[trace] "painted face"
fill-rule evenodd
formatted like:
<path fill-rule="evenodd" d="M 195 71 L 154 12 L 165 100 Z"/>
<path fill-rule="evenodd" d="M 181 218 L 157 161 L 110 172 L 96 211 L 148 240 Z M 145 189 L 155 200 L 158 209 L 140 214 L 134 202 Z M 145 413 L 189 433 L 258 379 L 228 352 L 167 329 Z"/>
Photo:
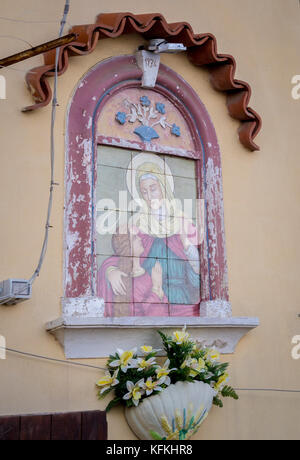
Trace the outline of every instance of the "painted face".
<path fill-rule="evenodd" d="M 144 248 L 142 244 L 141 238 L 137 235 L 131 234 L 131 239 L 132 255 L 136 257 L 138 257 L 144 252 Z"/>
<path fill-rule="evenodd" d="M 160 186 L 159 181 L 151 178 L 147 178 L 140 181 L 140 188 L 142 197 L 146 202 L 149 207 L 157 207 L 152 205 L 155 204 L 153 203 L 157 204 L 157 202 L 163 199 L 162 191 Z"/>

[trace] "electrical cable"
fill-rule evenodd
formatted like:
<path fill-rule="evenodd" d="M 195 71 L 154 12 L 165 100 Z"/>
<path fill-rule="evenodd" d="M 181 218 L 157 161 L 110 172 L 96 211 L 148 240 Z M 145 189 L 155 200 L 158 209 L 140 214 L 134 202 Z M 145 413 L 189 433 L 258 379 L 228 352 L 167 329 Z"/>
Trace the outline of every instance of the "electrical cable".
<path fill-rule="evenodd" d="M 235 391 L 262 391 L 279 392 L 297 393 L 300 393 L 300 390 L 296 390 L 282 389 L 273 389 L 267 388 L 269 389 L 255 388 L 234 388 Z"/>
<path fill-rule="evenodd" d="M 43 359 L 46 360 L 65 364 L 69 364 L 74 365 L 91 368 L 99 370 L 107 370 L 106 368 L 80 363 L 75 361 L 71 361 L 63 360 L 55 358 L 48 357 L 41 355 L 31 353 L 18 350 L 10 348 L 0 346 L 0 350 L 1 349 L 14 353 L 35 358 Z"/>
<path fill-rule="evenodd" d="M 39 20 L 27 20 L 12 18 L 0 16 L 0 20 L 13 22 L 31 24 L 51 24 L 51 23 L 55 24 L 60 23 L 60 21 L 54 20 L 49 21 Z M 72 27 L 72 25 L 68 22 L 65 23 Z"/>
<path fill-rule="evenodd" d="M 59 184 L 54 182 L 54 159 L 55 155 L 54 142 L 54 130 L 57 100 L 58 61 L 60 47 L 56 48 L 55 67 L 55 74 L 53 95 L 52 102 L 51 120 L 50 137 L 50 155 L 51 171 L 50 188 L 48 204 L 47 215 L 45 227 L 45 231 L 43 243 L 38 264 L 32 276 L 28 281 L 31 285 L 39 274 L 46 254 L 49 232 L 49 228 L 51 228 L 50 222 L 50 218 L 52 209 L 53 197 L 53 192 L 54 186 Z M 66 0 L 62 19 L 60 23 L 60 27 L 59 38 L 62 36 L 67 17 L 69 10 L 69 6 L 70 0 Z M 19 72 L 30 73 L 30 71 L 24 71 L 20 69 L 16 69 L 11 67 L 0 66 L 0 68 L 8 69 Z M 23 294 L 27 287 L 22 287 L 20 291 L 15 293 L 15 295 L 19 295 Z M 1 304 L 5 303 L 4 300 Z"/>
<path fill-rule="evenodd" d="M 50 150 L 51 174 L 50 189 L 48 205 L 47 216 L 45 227 L 45 232 L 44 239 L 40 256 L 38 264 L 32 276 L 29 280 L 29 283 L 32 284 L 40 272 L 46 253 L 49 234 L 49 228 L 51 228 L 50 222 L 50 218 L 52 209 L 53 195 L 54 185 L 59 185 L 54 182 L 54 160 L 55 156 L 54 139 L 54 129 L 56 112 L 57 100 L 57 90 L 58 68 L 58 63 L 60 47 L 56 48 L 55 65 L 54 85 L 52 103 L 51 121 L 50 138 Z M 61 24 L 59 35 L 59 39 L 62 36 L 68 13 L 69 12 L 70 0 L 66 0 L 64 10 L 63 17 L 60 24 Z"/>
<path fill-rule="evenodd" d="M 53 358 L 48 357 L 41 355 L 25 352 L 18 350 L 10 348 L 0 346 L 0 349 L 2 349 L 10 352 L 27 356 L 42 359 L 49 360 L 55 362 L 59 362 L 59 363 L 75 365 L 91 368 L 99 370 L 107 370 L 107 368 L 102 368 L 102 367 L 85 364 L 74 361 L 70 361 Z M 234 388 L 235 391 L 254 391 L 261 392 L 259 391 L 270 392 L 275 392 L 296 393 L 300 393 L 300 390 L 281 389 L 267 388 Z"/>
<path fill-rule="evenodd" d="M 25 75 L 31 73 L 35 73 L 32 70 L 18 69 L 11 66 L 7 67 L 9 66 L 4 66 L 0 65 L 0 69 L 19 72 L 23 73 Z"/>
<path fill-rule="evenodd" d="M 31 43 L 19 37 L 18 37 L 11 35 L 0 35 L 0 38 L 6 38 L 15 39 L 19 41 L 21 41 L 25 43 L 31 47 L 31 48 L 33 47 Z"/>

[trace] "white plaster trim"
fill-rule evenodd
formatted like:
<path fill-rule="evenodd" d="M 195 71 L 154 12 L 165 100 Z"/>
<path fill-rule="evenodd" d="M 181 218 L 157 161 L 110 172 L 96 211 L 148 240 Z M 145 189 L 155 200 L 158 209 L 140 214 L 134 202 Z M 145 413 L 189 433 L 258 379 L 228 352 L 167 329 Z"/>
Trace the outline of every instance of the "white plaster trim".
<path fill-rule="evenodd" d="M 232 316 L 232 312 L 231 303 L 227 301 L 219 299 L 215 300 L 209 301 L 205 301 L 201 302 L 200 307 L 200 315 L 204 317 L 210 317 L 229 318 Z"/>
<path fill-rule="evenodd" d="M 136 61 L 138 66 L 143 72 L 142 82 L 141 86 L 145 88 L 154 88 L 156 83 L 160 62 L 160 55 L 145 50 L 141 50 L 136 52 Z"/>
<path fill-rule="evenodd" d="M 83 318 L 86 317 L 91 317 L 100 318 L 104 317 L 104 312 L 105 306 L 104 299 L 96 297 L 79 297 L 77 298 L 62 298 L 62 309 L 64 317 L 72 317 L 74 316 Z"/>
<path fill-rule="evenodd" d="M 106 357 L 118 348 L 129 349 L 146 344 L 150 344 L 156 348 L 161 348 L 161 342 L 157 330 L 164 330 L 169 333 L 186 325 L 190 334 L 203 346 L 214 347 L 224 354 L 233 353 L 239 340 L 250 330 L 258 326 L 259 322 L 258 318 L 239 317 L 221 318 L 193 317 L 133 317 L 111 318 L 64 316 L 46 324 L 47 331 L 54 335 L 64 348 L 66 358 L 97 358 Z"/>

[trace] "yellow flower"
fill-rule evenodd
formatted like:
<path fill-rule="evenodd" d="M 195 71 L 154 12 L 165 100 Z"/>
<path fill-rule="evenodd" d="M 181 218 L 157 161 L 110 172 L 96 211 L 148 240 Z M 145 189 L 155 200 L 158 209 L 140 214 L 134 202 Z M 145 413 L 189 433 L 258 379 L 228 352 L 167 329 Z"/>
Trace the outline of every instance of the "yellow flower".
<path fill-rule="evenodd" d="M 205 361 L 201 358 L 198 359 L 198 365 L 200 371 L 202 369 L 205 368 Z"/>
<path fill-rule="evenodd" d="M 214 389 L 218 391 L 222 389 L 227 381 L 229 376 L 228 375 L 227 373 L 224 373 L 218 380 L 214 387 Z"/>
<path fill-rule="evenodd" d="M 163 381 L 166 385 L 170 385 L 171 381 L 169 375 L 168 375 L 171 371 L 176 370 L 178 370 L 175 368 L 169 369 L 170 361 L 171 360 L 167 359 L 162 367 L 158 366 L 155 372 L 156 372 L 158 380 L 159 379 L 163 379 Z"/>
<path fill-rule="evenodd" d="M 148 367 L 149 366 L 149 362 L 145 361 L 147 360 L 141 359 L 139 362 L 139 367 L 144 368 Z"/>
<path fill-rule="evenodd" d="M 134 400 L 138 400 L 140 399 L 142 395 L 140 389 L 141 388 L 137 388 L 135 387 L 132 392 L 132 396 Z"/>
<path fill-rule="evenodd" d="M 156 364 L 155 361 L 155 357 L 152 357 L 147 360 L 146 360 L 142 358 L 138 358 L 135 363 L 136 366 L 137 364 L 138 370 L 139 371 L 141 371 L 151 366 Z"/>
<path fill-rule="evenodd" d="M 104 386 L 109 385 L 109 386 L 111 385 L 113 381 L 113 377 L 109 374 L 107 375 L 101 379 L 95 384 L 98 386 Z"/>
<path fill-rule="evenodd" d="M 141 346 L 141 350 L 145 353 L 151 353 L 153 349 L 153 348 L 152 346 L 148 346 L 144 345 L 145 346 Z"/>
<path fill-rule="evenodd" d="M 170 370 L 164 368 L 160 368 L 156 370 L 157 376 L 158 379 L 162 377 L 168 376 L 168 375 L 170 371 Z"/>
<path fill-rule="evenodd" d="M 121 367 L 122 371 L 126 372 L 129 367 L 131 367 L 131 362 L 132 364 L 133 357 L 136 351 L 136 349 L 131 350 L 127 351 L 123 351 L 122 349 L 117 349 L 119 359 L 113 361 L 108 364 L 112 367 Z"/>
<path fill-rule="evenodd" d="M 205 368 L 205 361 L 201 358 L 197 359 L 193 358 L 189 364 L 191 368 L 189 375 L 193 377 L 195 377 L 201 370 Z"/>
<path fill-rule="evenodd" d="M 177 344 L 181 344 L 189 340 L 190 334 L 186 332 L 185 333 L 186 327 L 185 325 L 184 328 L 183 327 L 182 331 L 177 331 L 173 332 L 173 337 L 176 343 Z"/>
<path fill-rule="evenodd" d="M 206 354 L 205 357 L 205 359 L 212 362 L 219 361 L 220 357 L 220 353 L 217 350 L 213 349 L 209 349 Z"/>
<path fill-rule="evenodd" d="M 113 386 L 117 385 L 119 382 L 119 380 L 117 378 L 118 370 L 116 370 L 112 376 L 111 376 L 110 372 L 107 371 L 104 377 L 97 382 L 96 384 L 98 387 L 102 387 L 101 391 L 100 392 L 101 394 L 108 389 Z"/>
<path fill-rule="evenodd" d="M 156 384 L 156 382 L 154 382 L 153 383 L 152 378 L 149 377 L 145 383 L 145 387 L 150 390 L 153 390 L 155 388 Z"/>
<path fill-rule="evenodd" d="M 126 366 L 127 366 L 129 361 L 133 358 L 133 352 L 131 351 L 124 351 L 120 357 L 120 361 L 121 365 Z"/>
<path fill-rule="evenodd" d="M 152 377 L 148 377 L 143 387 L 146 391 L 147 396 L 151 394 L 154 390 L 157 391 L 162 391 L 163 388 L 160 386 L 163 382 L 164 384 L 164 378 L 158 379 L 160 380 L 154 381 L 153 382 Z"/>
<path fill-rule="evenodd" d="M 126 385 L 128 392 L 123 397 L 124 400 L 132 399 L 133 402 L 135 406 L 137 406 L 142 396 L 145 392 L 143 388 L 144 383 L 144 379 L 139 380 L 135 385 L 132 381 L 126 381 Z"/>

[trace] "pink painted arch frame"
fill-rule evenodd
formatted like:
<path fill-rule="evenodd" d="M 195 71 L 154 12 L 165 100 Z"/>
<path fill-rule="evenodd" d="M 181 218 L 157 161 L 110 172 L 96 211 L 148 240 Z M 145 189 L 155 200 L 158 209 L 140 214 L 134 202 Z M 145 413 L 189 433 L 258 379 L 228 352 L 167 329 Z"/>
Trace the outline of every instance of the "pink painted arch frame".
<path fill-rule="evenodd" d="M 97 272 L 95 252 L 95 198 L 97 139 L 96 125 L 100 113 L 109 97 L 125 88 L 140 87 L 142 74 L 136 63 L 135 56 L 119 56 L 102 61 L 92 68 L 79 82 L 70 101 L 67 118 L 65 182 L 65 245 L 64 268 L 64 298 L 95 297 Z M 228 296 L 227 266 L 225 245 L 221 159 L 220 151 L 215 130 L 207 110 L 194 90 L 178 74 L 168 67 L 161 64 L 159 70 L 156 86 L 153 90 L 161 93 L 175 104 L 187 122 L 195 143 L 195 151 L 193 157 L 197 161 L 198 181 L 198 197 L 205 200 L 206 235 L 200 248 L 201 266 L 201 295 L 200 316 L 208 315 L 208 305 L 226 310 L 225 316 L 232 316 Z"/>

